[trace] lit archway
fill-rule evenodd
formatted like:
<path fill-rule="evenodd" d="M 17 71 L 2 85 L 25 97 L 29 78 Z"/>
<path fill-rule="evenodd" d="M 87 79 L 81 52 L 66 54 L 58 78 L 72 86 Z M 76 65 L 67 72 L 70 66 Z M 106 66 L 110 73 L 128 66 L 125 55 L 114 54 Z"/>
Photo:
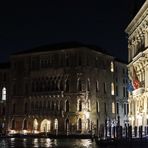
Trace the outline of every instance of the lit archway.
<path fill-rule="evenodd" d="M 38 123 L 37 119 L 34 119 L 33 124 L 33 130 L 35 130 L 35 132 L 38 128 Z"/>
<path fill-rule="evenodd" d="M 66 122 L 65 124 L 67 136 L 69 133 L 69 119 L 66 119 L 65 123 Z"/>
<path fill-rule="evenodd" d="M 45 119 L 41 122 L 41 124 L 40 131 L 43 132 L 50 132 L 51 128 L 51 122 L 49 120 Z"/>
<path fill-rule="evenodd" d="M 56 118 L 54 121 L 54 129 L 57 130 L 58 130 L 58 120 Z"/>

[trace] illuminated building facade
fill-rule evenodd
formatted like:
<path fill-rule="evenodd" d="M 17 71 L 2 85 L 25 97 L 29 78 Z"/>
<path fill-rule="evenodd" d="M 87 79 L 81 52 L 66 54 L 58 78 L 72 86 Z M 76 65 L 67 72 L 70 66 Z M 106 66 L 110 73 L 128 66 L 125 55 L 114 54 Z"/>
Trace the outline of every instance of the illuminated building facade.
<path fill-rule="evenodd" d="M 148 92 L 147 94 L 148 88 L 148 59 L 147 61 L 148 55 L 148 1 L 146 0 L 145 2 L 139 11 L 130 23 L 126 29 L 126 33 L 128 34 L 128 56 L 129 61 L 128 68 L 129 77 L 132 82 L 133 86 L 133 90 L 129 93 L 129 117 L 130 123 L 132 126 L 136 126 L 138 127 L 142 126 L 144 127 L 148 126 Z"/>
<path fill-rule="evenodd" d="M 9 93 L 6 97 L 6 113 L 5 129 L 12 133 L 18 132 L 21 133 L 40 133 L 63 134 L 74 134 L 78 133 L 87 134 L 94 132 L 98 135 L 102 136 L 104 133 L 105 123 L 109 122 L 114 125 L 117 120 L 116 111 L 116 99 L 118 98 L 118 105 L 119 109 L 118 114 L 120 118 L 120 122 L 124 122 L 122 116 L 123 103 L 127 103 L 127 97 L 124 98 L 126 101 L 123 101 L 120 96 L 120 86 L 118 87 L 121 77 L 125 77 L 126 69 L 126 65 L 116 61 L 113 57 L 108 55 L 89 46 L 80 45 L 72 46 L 63 46 L 47 46 L 34 49 L 12 55 L 10 59 L 9 80 L 0 87 L 3 93 L 7 92 L 7 88 Z M 116 72 L 118 73 L 123 72 L 124 68 L 124 74 L 116 76 Z M 118 97 L 115 96 L 117 87 L 119 91 Z M 118 72 L 114 70 L 118 67 Z M 115 84 L 115 78 L 118 79 Z M 6 96 L 2 95 L 5 99 Z"/>

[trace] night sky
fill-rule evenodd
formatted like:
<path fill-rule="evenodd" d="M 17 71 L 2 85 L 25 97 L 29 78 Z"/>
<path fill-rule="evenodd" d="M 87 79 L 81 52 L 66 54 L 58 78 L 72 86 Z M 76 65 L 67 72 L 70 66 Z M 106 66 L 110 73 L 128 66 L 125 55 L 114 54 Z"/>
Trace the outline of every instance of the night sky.
<path fill-rule="evenodd" d="M 144 0 L 107 0 L 42 0 L 38 0 L 34 1 L 32 0 L 28 2 L 24 1 L 10 1 L 0 2 L 0 62 L 8 61 L 9 54 L 19 51 L 36 47 L 42 45 L 65 42 L 74 41 L 80 42 L 85 44 L 89 44 L 98 46 L 106 50 L 113 55 L 116 56 L 122 60 L 127 60 L 127 36 L 124 31 L 136 10 L 140 7 Z"/>

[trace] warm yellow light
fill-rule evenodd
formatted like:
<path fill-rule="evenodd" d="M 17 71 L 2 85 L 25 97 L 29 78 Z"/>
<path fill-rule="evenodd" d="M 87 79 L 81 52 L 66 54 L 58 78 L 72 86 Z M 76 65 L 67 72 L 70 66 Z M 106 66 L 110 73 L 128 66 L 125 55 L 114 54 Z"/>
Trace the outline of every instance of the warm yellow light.
<path fill-rule="evenodd" d="M 88 118 L 89 120 L 89 112 L 85 111 L 84 110 L 84 114 L 87 120 Z"/>
<path fill-rule="evenodd" d="M 10 130 L 10 134 L 16 134 L 16 131 L 14 130 Z"/>
<path fill-rule="evenodd" d="M 23 130 L 22 132 L 25 136 L 28 132 L 27 130 Z"/>

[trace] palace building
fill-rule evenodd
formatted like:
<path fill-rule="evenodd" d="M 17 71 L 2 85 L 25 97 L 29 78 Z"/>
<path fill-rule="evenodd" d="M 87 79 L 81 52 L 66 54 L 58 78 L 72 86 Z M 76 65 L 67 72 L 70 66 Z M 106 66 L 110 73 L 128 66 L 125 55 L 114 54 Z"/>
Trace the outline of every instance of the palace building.
<path fill-rule="evenodd" d="M 79 44 L 71 45 L 58 44 L 54 45 L 44 46 L 30 50 L 14 54 L 10 56 L 10 64 L 8 65 L 0 64 L 0 86 L 2 99 L 0 103 L 1 125 L 1 129 L 12 134 L 15 133 L 20 133 L 24 134 L 31 133 L 67 134 L 77 134 L 75 133 L 89 134 L 94 132 L 98 135 L 103 136 L 104 132 L 108 125 L 114 126 L 116 124 L 124 125 L 127 121 L 128 107 L 126 86 L 127 78 L 126 74 L 127 74 L 126 64 L 120 62 L 113 57 L 94 47 Z"/>
<path fill-rule="evenodd" d="M 144 127 L 148 126 L 148 59 L 148 10 L 148 0 L 145 1 L 145 2 L 139 11 L 127 27 L 125 31 L 128 35 L 128 57 L 129 61 L 128 68 L 128 73 L 130 80 L 132 83 L 133 88 L 134 89 L 129 92 L 129 119 L 131 125 L 134 126 L 138 127 L 142 126 Z"/>

